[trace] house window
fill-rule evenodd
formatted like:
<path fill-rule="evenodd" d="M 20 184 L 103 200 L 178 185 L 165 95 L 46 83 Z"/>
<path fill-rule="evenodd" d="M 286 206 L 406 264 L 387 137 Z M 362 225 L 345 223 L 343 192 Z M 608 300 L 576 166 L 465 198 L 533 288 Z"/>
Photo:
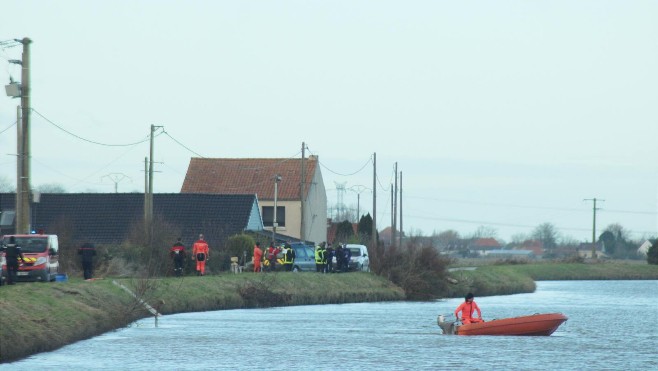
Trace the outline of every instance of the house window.
<path fill-rule="evenodd" d="M 273 212 L 274 206 L 263 206 L 262 209 L 263 225 L 266 227 L 273 227 Z M 278 227 L 285 227 L 285 206 L 277 206 L 277 221 Z"/>

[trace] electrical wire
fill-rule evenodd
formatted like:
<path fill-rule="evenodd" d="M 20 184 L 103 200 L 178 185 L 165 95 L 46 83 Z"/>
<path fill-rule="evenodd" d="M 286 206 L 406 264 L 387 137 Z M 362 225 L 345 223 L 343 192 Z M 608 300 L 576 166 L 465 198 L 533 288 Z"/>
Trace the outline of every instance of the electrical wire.
<path fill-rule="evenodd" d="M 0 131 L 0 135 L 1 134 L 8 130 L 17 124 L 17 121 L 16 121 L 13 123 L 8 127 Z"/>
<path fill-rule="evenodd" d="M 135 142 L 131 143 L 119 144 L 110 144 L 98 142 L 81 137 L 69 131 L 58 125 L 33 108 L 30 110 L 35 113 L 49 123 L 64 132 L 76 138 L 89 143 L 103 146 L 114 147 L 126 147 L 133 146 L 139 144 L 144 143 L 150 140 L 150 134 L 145 139 Z M 155 138 L 163 133 L 161 132 L 157 134 L 156 133 Z"/>

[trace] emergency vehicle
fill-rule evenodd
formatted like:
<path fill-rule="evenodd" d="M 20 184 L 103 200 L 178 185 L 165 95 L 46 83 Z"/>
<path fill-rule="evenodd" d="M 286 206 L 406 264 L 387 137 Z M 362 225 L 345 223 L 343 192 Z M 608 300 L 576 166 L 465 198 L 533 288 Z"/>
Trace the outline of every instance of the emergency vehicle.
<path fill-rule="evenodd" d="M 55 280 L 59 269 L 59 248 L 57 235 L 37 234 L 28 234 L 20 235 L 4 235 L 1 242 L 3 249 L 9 242 L 9 238 L 13 236 L 25 259 L 22 262 L 19 257 L 19 267 L 16 277 L 16 281 L 36 281 L 47 282 Z M 0 261 L 1 259 L 2 275 L 6 277 L 7 273 L 6 260 L 3 252 Z"/>

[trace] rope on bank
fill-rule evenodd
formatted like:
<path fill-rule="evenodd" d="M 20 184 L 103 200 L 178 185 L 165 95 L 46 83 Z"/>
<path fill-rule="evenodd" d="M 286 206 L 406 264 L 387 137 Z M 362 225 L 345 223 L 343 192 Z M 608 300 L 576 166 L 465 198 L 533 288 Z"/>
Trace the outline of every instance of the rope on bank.
<path fill-rule="evenodd" d="M 150 313 L 154 315 L 156 319 L 156 324 L 157 322 L 157 317 L 162 315 L 158 312 L 158 311 L 143 300 L 140 298 L 133 292 L 128 288 L 122 284 L 117 282 L 116 280 L 113 280 L 112 283 L 117 286 L 121 288 L 128 293 L 138 300 L 138 302 L 144 306 Z"/>

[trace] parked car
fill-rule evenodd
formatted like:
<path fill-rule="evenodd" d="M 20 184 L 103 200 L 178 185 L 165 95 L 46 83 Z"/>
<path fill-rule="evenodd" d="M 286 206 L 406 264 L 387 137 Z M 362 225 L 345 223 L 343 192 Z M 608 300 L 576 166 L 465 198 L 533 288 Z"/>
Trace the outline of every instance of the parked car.
<path fill-rule="evenodd" d="M 21 247 L 22 252 L 25 259 L 19 267 L 16 277 L 17 281 L 31 281 L 33 280 L 45 282 L 54 281 L 59 269 L 58 253 L 59 249 L 57 235 L 32 234 L 30 235 L 7 235 L 3 236 L 2 243 L 3 247 L 7 245 L 11 236 L 15 237 L 16 244 Z M 1 258 L 3 275 L 6 276 L 6 261 L 3 253 Z"/>
<path fill-rule="evenodd" d="M 292 269 L 294 272 L 305 271 L 316 271 L 314 252 L 314 247 L 300 242 L 295 242 L 290 244 L 295 252 L 295 258 Z M 282 271 L 284 267 L 283 266 L 284 259 L 283 258 L 284 252 L 282 251 L 277 256 L 277 262 L 276 271 Z M 269 265 L 269 261 L 266 260 L 266 249 L 264 250 L 262 266 L 265 270 Z M 249 270 L 253 270 L 253 263 L 248 263 L 246 269 Z"/>

